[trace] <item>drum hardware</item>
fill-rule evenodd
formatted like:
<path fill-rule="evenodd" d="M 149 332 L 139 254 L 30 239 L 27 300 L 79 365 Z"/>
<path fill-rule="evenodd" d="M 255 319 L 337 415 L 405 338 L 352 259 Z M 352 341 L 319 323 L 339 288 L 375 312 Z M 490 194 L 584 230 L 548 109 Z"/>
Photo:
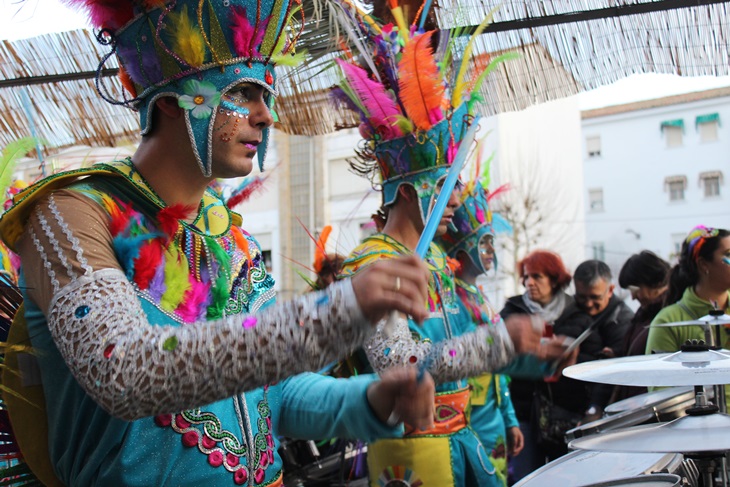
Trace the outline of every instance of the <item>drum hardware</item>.
<path fill-rule="evenodd" d="M 716 485 L 727 487 L 727 463 L 724 455 L 730 448 L 730 416 L 718 412 L 718 406 L 708 403 L 701 386 L 696 386 L 696 405 L 687 409 L 687 416 L 665 423 L 624 428 L 572 440 L 569 444 L 569 448 L 603 451 L 644 453 L 649 452 L 682 452 L 686 458 L 693 461 L 699 472 L 702 486 L 709 487 Z M 719 474 L 717 483 L 714 477 Z"/>
<path fill-rule="evenodd" d="M 681 386 L 657 390 L 633 396 L 611 404 L 604 408 L 604 413 L 609 416 L 623 412 L 649 408 L 653 409 L 656 413 L 657 418 L 661 416 L 665 411 L 673 412 L 679 409 L 683 412 L 685 408 L 690 406 L 695 403 L 694 392 L 694 388 L 689 386 Z"/>
<path fill-rule="evenodd" d="M 719 325 L 730 325 L 730 315 L 725 314 L 723 310 L 719 309 L 713 309 L 707 315 L 694 320 L 679 322 L 674 322 L 650 325 L 650 327 L 699 326 L 703 328 L 706 343 L 713 347 L 721 347 L 722 345 L 720 338 Z M 727 412 L 726 398 L 724 392 L 725 386 L 721 384 L 714 384 L 717 404 L 721 412 Z M 713 329 L 717 329 L 717 334 L 713 333 Z"/>
<path fill-rule="evenodd" d="M 686 415 L 685 410 L 696 404 L 694 389 L 690 387 L 676 387 L 647 393 L 629 398 L 606 407 L 604 417 L 592 422 L 583 424 L 566 432 L 566 442 L 589 435 L 642 424 L 668 421 Z"/>

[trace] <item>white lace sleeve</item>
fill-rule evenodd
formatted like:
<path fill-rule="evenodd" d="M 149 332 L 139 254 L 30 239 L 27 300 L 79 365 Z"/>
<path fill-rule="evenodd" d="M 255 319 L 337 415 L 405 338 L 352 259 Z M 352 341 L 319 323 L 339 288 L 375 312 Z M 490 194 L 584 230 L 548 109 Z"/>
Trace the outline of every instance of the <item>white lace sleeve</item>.
<path fill-rule="evenodd" d="M 425 364 L 436 383 L 450 382 L 500 369 L 509 363 L 514 355 L 513 345 L 504 326 L 479 327 L 474 331 L 436 343 L 428 341 L 417 341 L 413 336 L 406 319 L 399 317 L 394 331 L 388 338 L 383 331 L 384 321 L 379 322 L 376 332 L 366 345 L 366 351 L 369 361 L 376 371 L 382 371 L 395 365 L 414 364 Z"/>
<path fill-rule="evenodd" d="M 308 294 L 292 301 L 275 305 L 252 317 L 230 316 L 219 320 L 180 326 L 153 326 L 149 324 L 132 286 L 120 270 L 106 269 L 78 279 L 61 289 L 51 304 L 48 325 L 55 342 L 74 376 L 93 399 L 112 415 L 128 420 L 201 406 L 303 371 L 314 370 L 353 351 L 366 337 L 369 326 L 359 310 L 350 281 L 342 281 L 322 292 Z"/>
<path fill-rule="evenodd" d="M 107 217 L 88 198 L 68 193 L 50 196 L 46 202 L 38 204 L 27 224 L 20 248 L 29 299 L 37 304 L 47 317 L 49 331 L 71 372 L 88 394 L 110 413 L 127 420 L 201 406 L 303 371 L 314 370 L 348 354 L 363 343 L 372 329 L 360 310 L 349 280 L 343 281 L 320 293 L 311 293 L 293 301 L 272 306 L 254 316 L 232 315 L 222 319 L 174 326 L 160 326 L 149 322 L 134 287 L 123 273 L 112 249 Z"/>

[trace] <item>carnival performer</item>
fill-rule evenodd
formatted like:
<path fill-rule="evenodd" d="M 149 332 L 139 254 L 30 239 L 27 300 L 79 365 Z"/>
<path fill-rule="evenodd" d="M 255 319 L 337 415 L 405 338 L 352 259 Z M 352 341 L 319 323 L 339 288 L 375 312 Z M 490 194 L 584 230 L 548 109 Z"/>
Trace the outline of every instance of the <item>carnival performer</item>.
<path fill-rule="evenodd" d="M 471 321 L 481 326 L 499 326 L 501 318 L 478 285 L 477 278 L 491 269 L 495 263 L 493 215 L 488 206 L 488 195 L 481 177 L 474 176 L 466 185 L 461 194 L 462 205 L 455 212 L 452 224 L 441 238 L 440 243 L 449 256 L 456 261 L 455 286 L 462 307 Z M 477 434 L 495 470 L 495 475 L 503 486 L 507 486 L 507 455 L 516 456 L 522 451 L 524 441 L 509 393 L 508 379 L 507 375 L 487 373 L 467 380 L 471 386 L 470 409 L 471 426 Z M 479 164 L 475 164 L 476 174 L 480 176 Z"/>
<path fill-rule="evenodd" d="M 414 369 L 387 370 L 380 381 L 368 376 L 342 381 L 313 374 L 285 378 L 299 372 L 316 369 L 362 343 L 378 319 L 393 309 L 425 319 L 427 270 L 413 257 L 401 259 L 290 302 L 273 305 L 273 279 L 268 275 L 256 240 L 240 228 L 241 222 L 207 186 L 213 178 L 240 177 L 250 173 L 255 155 L 263 165 L 272 118 L 271 102 L 276 92 L 274 64 L 293 55 L 294 40 L 303 26 L 295 21 L 301 8 L 284 0 L 205 2 L 179 0 L 170 4 L 118 1 L 88 2 L 90 18 L 120 59 L 122 80 L 131 97 L 125 102 L 140 110 L 143 140 L 132 158 L 56 175 L 21 192 L 0 223 L 0 235 L 21 257 L 25 310 L 12 325 L 10 342 L 26 330 L 39 361 L 46 411 L 37 417 L 25 403 L 9 413 L 25 457 L 51 457 L 30 466 L 44 484 L 75 486 L 281 486 L 281 461 L 277 453 L 279 433 L 294 437 L 357 437 L 369 440 L 402 435 L 397 417 L 427 428 L 433 424 L 433 381 L 417 381 Z"/>
<path fill-rule="evenodd" d="M 439 242 L 450 257 L 455 260 L 455 285 L 461 311 L 466 320 L 481 326 L 502 326 L 500 316 L 477 283 L 477 278 L 495 267 L 497 261 L 494 246 L 494 239 L 497 232 L 509 232 L 511 228 L 508 222 L 490 210 L 489 201 L 507 188 L 503 186 L 491 193 L 487 192 L 490 178 L 488 160 L 481 171 L 480 158 L 474 165 L 474 174 L 461 193 L 462 204 L 455 212 L 452 223 Z M 514 360 L 497 374 L 484 374 L 467 380 L 471 387 L 470 418 L 471 428 L 476 431 L 496 470 L 496 475 L 503 485 L 507 486 L 507 454 L 513 458 L 523 450 L 524 440 L 512 402 L 507 375 L 535 379 L 560 372 L 552 369 L 553 364 L 538 360 L 533 356 L 522 356 Z M 564 350 L 564 336 L 556 340 L 547 341 L 542 345 L 555 347 L 545 354 L 550 356 L 560 355 Z M 574 362 L 578 353 L 576 349 L 572 355 L 563 359 L 561 367 Z"/>
<path fill-rule="evenodd" d="M 678 263 L 672 268 L 669 279 L 669 286 L 665 300 L 665 306 L 654 318 L 650 325 L 683 321 L 691 321 L 706 316 L 713 310 L 723 310 L 726 314 L 730 308 L 730 231 L 698 225 L 689 232 L 682 245 Z M 646 354 L 678 351 L 688 340 L 706 340 L 703 326 L 690 326 L 664 327 L 650 327 L 646 347 Z M 718 347 L 725 348 L 730 347 L 730 330 L 725 326 L 712 326 L 712 332 Z M 725 386 L 726 404 L 730 404 L 730 387 Z"/>
<path fill-rule="evenodd" d="M 381 183 L 387 217 L 382 232 L 366 238 L 344 262 L 342 275 L 351 276 L 376 263 L 414 252 L 437 194 L 468 127 L 472 122 L 476 96 L 469 96 L 464 87 L 464 73 L 470 57 L 450 50 L 456 45 L 445 32 L 425 31 L 419 27 L 417 18 L 406 20 L 399 6 L 393 6 L 390 11 L 397 24 L 382 25 L 348 5 L 342 5 L 342 19 L 354 19 L 344 30 L 355 34 L 357 43 L 364 47 L 359 54 L 362 65 L 338 59 L 344 77 L 335 95 L 344 105 L 354 110 L 361 119 L 360 131 L 365 139 L 358 150 L 359 160 L 353 163 L 353 168 Z M 432 241 L 426 257 L 431 273 L 428 304 L 431 315 L 422 325 L 400 316 L 391 332 L 389 321 L 379 325 L 377 334 L 365 347 L 369 362 L 376 371 L 387 369 L 390 365 L 413 363 L 431 371 L 437 383 L 436 426 L 429 429 L 407 428 L 406 438 L 375 441 L 368 446 L 368 466 L 371 486 L 400 483 L 435 486 L 499 485 L 486 452 L 468 422 L 469 388 L 465 378 L 504 367 L 516 353 L 537 353 L 542 329 L 534 329 L 529 319 L 519 316 L 504 326 L 474 328 L 473 322 L 461 320 L 451 272 L 444 251 Z M 460 202 L 458 190 L 452 193 L 436 232 L 437 236 L 444 234 Z M 473 94 L 478 91 L 483 77 L 477 73 Z M 426 7 L 420 14 L 423 19 L 429 14 Z M 464 64 L 452 66 L 449 58 Z M 464 50 L 471 51 L 473 38 Z"/>

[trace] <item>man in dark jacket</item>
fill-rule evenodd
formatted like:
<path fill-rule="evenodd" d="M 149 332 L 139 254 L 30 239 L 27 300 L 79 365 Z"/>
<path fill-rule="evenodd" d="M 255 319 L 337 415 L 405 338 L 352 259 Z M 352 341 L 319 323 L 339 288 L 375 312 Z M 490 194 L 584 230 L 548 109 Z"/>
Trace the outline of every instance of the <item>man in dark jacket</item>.
<path fill-rule="evenodd" d="M 581 310 L 590 315 L 593 321 L 594 332 L 581 347 L 580 349 L 599 350 L 597 358 L 609 358 L 624 355 L 623 344 L 625 335 L 630 326 L 634 313 L 622 300 L 613 295 L 614 286 L 610 269 L 604 262 L 597 260 L 589 260 L 582 263 L 576 268 L 573 278 L 575 289 L 575 303 Z M 591 394 L 591 401 L 585 413 L 584 423 L 600 418 L 612 391 L 612 386 L 595 385 Z"/>

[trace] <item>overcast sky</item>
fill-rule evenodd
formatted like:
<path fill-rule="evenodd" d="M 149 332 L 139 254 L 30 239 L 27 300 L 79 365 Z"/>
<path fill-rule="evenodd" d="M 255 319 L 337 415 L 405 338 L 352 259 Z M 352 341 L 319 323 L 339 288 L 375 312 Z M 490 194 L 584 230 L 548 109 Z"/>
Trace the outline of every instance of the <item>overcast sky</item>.
<path fill-rule="evenodd" d="M 636 101 L 730 85 L 730 76 L 722 77 L 683 78 L 677 76 L 648 74 L 631 76 L 615 83 L 580 95 L 580 104 L 582 109 L 587 109 Z M 66 7 L 58 0 L 0 0 L 0 39 L 18 39 L 31 37 L 46 33 L 88 27 L 84 16 Z"/>

